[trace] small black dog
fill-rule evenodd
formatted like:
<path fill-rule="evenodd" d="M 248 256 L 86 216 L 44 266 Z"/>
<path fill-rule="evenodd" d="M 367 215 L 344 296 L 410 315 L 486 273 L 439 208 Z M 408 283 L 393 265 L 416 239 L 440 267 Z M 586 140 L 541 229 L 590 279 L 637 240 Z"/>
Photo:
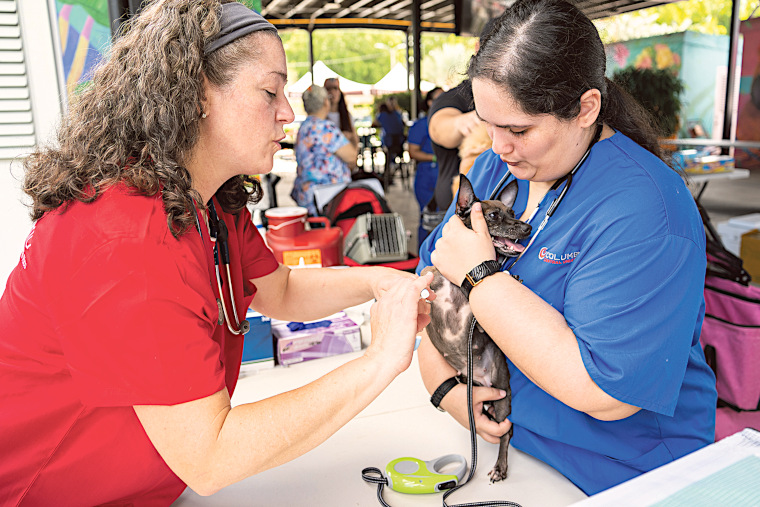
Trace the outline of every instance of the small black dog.
<path fill-rule="evenodd" d="M 441 275 L 433 266 L 424 269 L 422 273 L 435 272 L 435 277 L 430 286 L 437 295 L 431 304 L 431 320 L 426 329 L 432 343 L 452 367 L 457 370 L 461 381 L 466 382 L 468 337 L 473 317 L 467 298 L 460 288 Z M 517 184 L 514 180 L 503 190 L 498 200 L 480 201 L 475 197 L 471 182 L 462 174 L 456 205 L 456 212 L 466 226 L 471 228 L 470 209 L 475 202 L 480 202 L 496 252 L 508 257 L 518 256 L 523 247 L 514 242 L 529 236 L 531 231 L 530 225 L 515 219 L 512 209 L 517 193 Z M 511 393 L 508 367 L 504 354 L 480 326 L 476 325 L 473 334 L 473 384 L 506 390 L 506 397 L 493 403 L 493 412 L 488 415 L 498 422 L 504 421 L 511 412 Z M 507 451 L 512 434 L 511 430 L 500 439 L 499 456 L 493 469 L 489 474 L 493 483 L 507 477 Z"/>

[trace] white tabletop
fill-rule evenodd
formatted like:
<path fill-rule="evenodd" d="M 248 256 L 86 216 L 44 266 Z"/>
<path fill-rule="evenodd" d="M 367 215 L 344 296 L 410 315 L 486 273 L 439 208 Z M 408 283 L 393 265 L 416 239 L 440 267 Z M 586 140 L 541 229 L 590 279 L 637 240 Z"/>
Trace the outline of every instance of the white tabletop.
<path fill-rule="evenodd" d="M 367 408 L 323 444 L 300 458 L 232 485 L 209 497 L 201 497 L 189 489 L 174 503 L 174 507 L 248 505 L 257 506 L 377 506 L 376 485 L 365 483 L 361 477 L 362 468 L 373 466 L 382 470 L 392 459 L 407 456 L 428 460 L 450 453 L 462 454 L 470 462 L 470 434 L 448 415 L 433 409 L 420 377 L 416 356 L 409 369 L 403 373 Z M 479 439 L 477 472 L 471 483 L 451 495 L 446 502 L 450 504 L 488 500 L 509 500 L 527 507 L 535 506 L 548 507 L 569 505 L 587 496 L 550 466 L 511 447 L 509 457 L 509 477 L 504 481 L 491 485 L 487 474 L 495 463 L 498 447 Z M 361 353 L 350 353 L 262 371 L 240 379 L 232 400 L 233 405 L 254 401 L 304 385 Z M 384 498 L 391 506 L 438 506 L 442 504 L 442 494 L 406 495 L 384 488 Z M 292 421 L 299 425 L 305 421 Z"/>
<path fill-rule="evenodd" d="M 704 183 L 715 180 L 728 179 L 740 179 L 749 178 L 750 174 L 748 169 L 737 168 L 729 171 L 725 171 L 703 174 L 687 173 L 686 179 L 687 183 L 696 183 L 694 184 Z"/>

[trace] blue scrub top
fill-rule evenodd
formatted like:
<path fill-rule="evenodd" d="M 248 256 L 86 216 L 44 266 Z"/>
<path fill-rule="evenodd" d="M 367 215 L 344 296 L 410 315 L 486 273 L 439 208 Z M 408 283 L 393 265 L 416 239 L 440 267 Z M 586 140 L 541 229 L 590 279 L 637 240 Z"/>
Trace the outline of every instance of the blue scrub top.
<path fill-rule="evenodd" d="M 561 204 L 530 248 L 509 271 L 522 279 L 524 284 L 565 316 L 568 326 L 574 331 L 585 367 L 593 381 L 610 396 L 643 409 L 624 420 L 604 422 L 573 409 L 545 393 L 508 360 L 511 374 L 513 446 L 550 464 L 588 494 L 594 494 L 689 453 L 714 441 L 716 394 L 714 372 L 707 366 L 699 340 L 704 311 L 703 289 L 706 264 L 704 227 L 691 194 L 678 174 L 621 132 L 595 144 L 586 162 L 579 168 Z M 478 158 L 468 176 L 478 197 L 489 198 L 508 167 L 490 149 Z M 440 225 L 421 246 L 418 272 L 430 263 L 430 254 L 441 233 Z M 534 235 L 548 208 L 565 184 L 546 196 L 532 222 Z M 518 181 L 519 192 L 514 208 L 517 217 L 525 211 L 529 181 Z M 443 223 L 453 214 L 453 203 Z"/>
<path fill-rule="evenodd" d="M 415 169 L 414 189 L 415 195 L 421 210 L 429 203 L 433 196 L 438 175 L 438 168 L 436 162 L 417 162 Z M 432 142 L 429 135 L 428 128 L 428 117 L 423 117 L 415 121 L 415 122 L 410 128 L 408 134 L 408 144 L 417 144 L 424 153 L 433 154 Z"/>

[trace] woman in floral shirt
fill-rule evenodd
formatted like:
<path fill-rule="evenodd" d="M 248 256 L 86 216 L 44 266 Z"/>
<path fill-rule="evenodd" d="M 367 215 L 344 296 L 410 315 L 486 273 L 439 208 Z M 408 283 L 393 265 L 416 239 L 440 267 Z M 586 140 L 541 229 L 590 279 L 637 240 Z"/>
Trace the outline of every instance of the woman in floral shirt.
<path fill-rule="evenodd" d="M 308 116 L 299 129 L 296 142 L 297 174 L 291 196 L 299 205 L 308 209 L 310 215 L 318 215 L 314 200 L 314 184 L 347 183 L 351 181 L 351 168 L 356 166 L 357 146 L 348 140 L 336 126 L 326 118 L 331 107 L 326 90 L 322 87 L 313 85 L 303 93 L 304 108 Z"/>

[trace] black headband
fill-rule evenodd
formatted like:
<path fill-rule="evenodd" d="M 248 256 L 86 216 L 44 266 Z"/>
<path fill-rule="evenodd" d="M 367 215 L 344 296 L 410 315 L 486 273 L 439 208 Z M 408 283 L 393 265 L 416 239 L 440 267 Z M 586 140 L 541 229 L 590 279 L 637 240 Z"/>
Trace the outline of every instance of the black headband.
<path fill-rule="evenodd" d="M 234 41 L 241 37 L 260 30 L 268 30 L 277 31 L 276 27 L 269 22 L 261 15 L 241 4 L 236 2 L 221 4 L 221 16 L 220 20 L 221 26 L 219 33 L 209 40 L 204 50 L 204 55 L 208 55 L 214 51 Z"/>

